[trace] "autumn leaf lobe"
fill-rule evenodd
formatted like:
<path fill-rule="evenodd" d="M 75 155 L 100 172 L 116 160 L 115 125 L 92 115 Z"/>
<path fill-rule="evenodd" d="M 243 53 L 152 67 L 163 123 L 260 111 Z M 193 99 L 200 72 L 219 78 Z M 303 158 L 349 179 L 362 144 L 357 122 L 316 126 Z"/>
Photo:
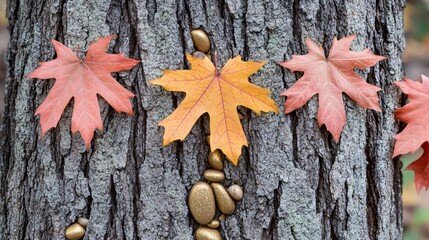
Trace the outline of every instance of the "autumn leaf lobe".
<path fill-rule="evenodd" d="M 187 54 L 187 58 L 191 65 L 191 70 L 164 70 L 164 74 L 161 78 L 150 81 L 151 83 L 162 86 L 167 90 L 185 92 L 186 96 L 174 112 L 158 124 L 165 128 L 164 138 L 163 142 L 164 146 L 176 140 L 183 140 L 188 134 L 199 117 L 205 113 L 208 113 L 210 120 L 210 146 L 212 151 L 219 149 L 236 165 L 241 152 L 242 145 L 247 146 L 247 142 L 237 111 L 237 106 L 243 106 L 249 108 L 259 114 L 262 112 L 279 112 L 273 100 L 268 96 L 270 91 L 255 85 L 248 82 L 248 77 L 261 68 L 265 64 L 262 62 L 248 62 L 242 61 L 240 55 L 228 61 L 219 73 L 215 66 L 207 57 L 200 59 Z"/>
<path fill-rule="evenodd" d="M 344 92 L 360 106 L 366 108 L 381 111 L 378 103 L 379 99 L 376 93 L 381 89 L 368 83 L 353 70 L 356 68 L 366 68 L 374 65 L 385 57 L 376 55 L 372 53 L 368 49 L 358 52 L 350 51 L 351 44 L 355 36 L 353 35 L 340 40 L 334 39 L 328 57 L 325 57 L 324 50 L 315 43 L 308 39 L 305 40 L 309 52 L 305 55 L 293 55 L 291 60 L 279 63 L 282 66 L 294 71 L 300 71 L 305 73 L 293 86 L 280 94 L 287 97 L 285 105 L 285 114 L 289 113 L 301 107 L 315 95 L 318 94 L 319 101 L 318 114 L 318 120 L 319 126 L 325 125 L 328 131 L 332 133 L 335 141 L 338 142 L 343 128 L 346 121 L 346 116 L 342 94 Z"/>
<path fill-rule="evenodd" d="M 102 97 L 117 111 L 132 114 L 132 108 L 130 100 L 134 95 L 119 84 L 111 75 L 111 73 L 129 69 L 140 62 L 140 61 L 125 57 L 123 53 L 119 54 L 109 54 L 104 52 L 114 35 L 108 37 L 102 38 L 91 44 L 84 60 L 79 59 L 70 48 L 57 41 L 52 40 L 53 45 L 57 55 L 56 59 L 46 62 L 39 63 L 39 67 L 26 77 L 30 78 L 49 79 L 53 78 L 56 80 L 47 97 L 36 111 L 35 115 L 40 115 L 41 135 L 43 136 L 51 128 L 56 127 L 65 108 L 73 97 L 74 103 L 72 118 L 71 129 L 73 133 L 79 132 L 88 148 L 93 137 L 95 128 L 101 130 L 103 129 L 97 94 Z"/>

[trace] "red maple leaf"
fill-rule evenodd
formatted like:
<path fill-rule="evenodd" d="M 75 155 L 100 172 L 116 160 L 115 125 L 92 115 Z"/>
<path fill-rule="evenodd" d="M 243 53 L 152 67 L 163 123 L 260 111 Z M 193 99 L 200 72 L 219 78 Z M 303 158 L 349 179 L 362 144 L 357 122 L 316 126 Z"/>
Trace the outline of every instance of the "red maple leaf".
<path fill-rule="evenodd" d="M 421 147 L 422 147 L 424 152 L 423 153 L 419 158 L 406 167 L 405 171 L 406 170 L 414 171 L 414 182 L 418 193 L 420 192 L 423 187 L 427 189 L 429 189 L 429 143 L 425 142 Z"/>
<path fill-rule="evenodd" d="M 114 35 L 108 37 L 102 38 L 91 44 L 84 60 L 79 59 L 70 48 L 65 46 L 58 41 L 52 40 L 55 50 L 57 54 L 57 58 L 51 61 L 40 63 L 38 68 L 26 77 L 45 79 L 55 78 L 56 80 L 46 99 L 36 111 L 35 115 L 40 114 L 41 135 L 43 136 L 49 129 L 56 126 L 66 106 L 74 97 L 74 105 L 72 119 L 71 129 L 73 133 L 78 131 L 88 148 L 93 137 L 95 128 L 102 130 L 102 124 L 97 94 L 101 95 L 117 112 L 125 112 L 131 115 L 133 114 L 130 99 L 134 94 L 128 91 L 123 87 L 111 76 L 111 72 L 116 72 L 129 69 L 141 61 L 124 57 L 124 53 L 118 54 L 107 54 L 105 51 L 109 43 Z"/>
<path fill-rule="evenodd" d="M 346 121 L 346 117 L 342 95 L 344 91 L 350 98 L 357 102 L 361 107 L 381 111 L 378 103 L 379 99 L 376 93 L 381 89 L 373 85 L 366 83 L 364 79 L 354 72 L 354 68 L 366 68 L 374 65 L 385 57 L 376 55 L 372 53 L 367 49 L 359 52 L 349 51 L 355 35 L 338 40 L 335 38 L 328 57 L 325 57 L 324 50 L 309 39 L 305 40 L 309 50 L 309 53 L 305 55 L 293 55 L 291 60 L 279 64 L 293 71 L 301 71 L 305 73 L 293 86 L 280 95 L 287 96 L 285 107 L 285 114 L 289 113 L 301 107 L 312 97 L 318 93 L 319 100 L 318 119 L 319 127 L 324 124 L 329 132 L 331 132 L 336 142 L 338 142 L 340 137 L 341 132 Z"/>
<path fill-rule="evenodd" d="M 408 95 L 409 103 L 395 111 L 395 117 L 399 120 L 408 124 L 400 133 L 395 136 L 396 141 L 394 150 L 393 157 L 400 155 L 414 152 L 426 142 L 429 142 L 429 113 L 428 109 L 429 97 L 429 78 L 423 75 L 422 78 L 422 82 L 414 81 L 405 78 L 403 82 L 398 81 L 394 83 L 401 88 L 402 92 Z"/>
<path fill-rule="evenodd" d="M 429 80 L 426 76 L 422 75 L 422 82 L 414 81 L 405 78 L 403 82 L 398 81 L 394 83 L 401 88 L 402 92 L 408 95 L 409 102 L 404 106 L 396 110 L 395 111 L 395 117 L 408 125 L 399 133 L 395 137 L 396 141 L 394 150 L 393 157 L 404 154 L 415 152 L 420 146 L 424 150 L 423 155 L 416 160 L 407 167 L 406 170 L 414 171 L 415 177 L 414 181 L 418 193 L 424 186 L 427 190 L 429 187 L 429 112 L 427 106 L 429 102 Z"/>

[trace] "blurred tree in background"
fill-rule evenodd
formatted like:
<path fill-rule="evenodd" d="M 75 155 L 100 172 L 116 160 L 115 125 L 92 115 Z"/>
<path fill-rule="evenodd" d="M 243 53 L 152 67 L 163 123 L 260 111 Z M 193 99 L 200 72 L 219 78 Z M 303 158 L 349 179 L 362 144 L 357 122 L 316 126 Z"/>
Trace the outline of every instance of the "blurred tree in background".
<path fill-rule="evenodd" d="M 420 79 L 421 74 L 429 75 L 429 0 L 409 0 L 407 4 L 405 11 L 406 50 L 404 55 L 405 77 L 412 79 Z M 403 206 L 404 240 L 429 240 L 429 192 L 424 190 L 418 196 L 414 184 L 414 173 L 411 171 L 403 171 Z M 415 153 L 401 157 L 404 170 L 408 165 L 422 154 L 421 149 Z"/>

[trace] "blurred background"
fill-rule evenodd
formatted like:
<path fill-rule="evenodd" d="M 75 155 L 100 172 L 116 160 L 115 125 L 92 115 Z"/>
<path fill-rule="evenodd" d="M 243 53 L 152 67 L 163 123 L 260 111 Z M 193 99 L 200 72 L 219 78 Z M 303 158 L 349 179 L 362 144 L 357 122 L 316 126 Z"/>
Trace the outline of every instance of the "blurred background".
<path fill-rule="evenodd" d="M 420 79 L 421 74 L 429 76 L 429 0 L 408 0 L 405 12 L 405 27 L 407 42 L 406 50 L 404 56 L 405 75 L 411 79 Z M 415 189 L 414 182 L 414 174 L 410 171 L 403 171 L 403 189 L 404 239 L 407 240 L 429 240 L 429 192 L 423 191 L 418 195 Z M 0 124 L 4 107 L 4 87 L 5 71 L 4 58 L 8 39 L 7 22 L 5 13 L 6 5 L 6 0 L 0 0 Z M 419 151 L 413 155 L 402 156 L 403 168 L 404 168 L 419 156 L 423 152 Z"/>
<path fill-rule="evenodd" d="M 410 79 L 421 80 L 421 74 L 429 76 L 429 0 L 408 0 L 405 11 L 406 48 L 404 58 L 405 76 Z M 403 214 L 404 240 L 429 240 L 429 191 L 422 190 L 419 195 L 416 191 L 414 183 L 414 171 L 403 171 Z M 424 151 L 420 150 L 413 154 L 402 156 L 403 170 L 413 161 L 421 155 Z"/>

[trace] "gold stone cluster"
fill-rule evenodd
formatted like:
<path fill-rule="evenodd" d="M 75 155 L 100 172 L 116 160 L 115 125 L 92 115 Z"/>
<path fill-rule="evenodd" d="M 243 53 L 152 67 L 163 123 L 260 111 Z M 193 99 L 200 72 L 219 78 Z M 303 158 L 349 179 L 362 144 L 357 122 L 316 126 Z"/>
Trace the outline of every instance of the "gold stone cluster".
<path fill-rule="evenodd" d="M 66 229 L 65 233 L 65 237 L 69 240 L 78 240 L 83 238 L 85 234 L 85 229 L 88 223 L 88 219 L 83 217 L 79 217 L 77 220 L 77 222 L 72 224 Z"/>
<path fill-rule="evenodd" d="M 195 236 L 197 240 L 222 240 L 222 236 L 218 229 L 221 223 L 220 222 L 224 220 L 226 215 L 232 215 L 236 208 L 236 201 L 240 201 L 243 196 L 243 191 L 242 187 L 236 184 L 232 185 L 227 189 L 220 183 L 225 179 L 225 175 L 223 171 L 224 165 L 220 151 L 216 150 L 209 154 L 208 161 L 209 169 L 205 170 L 203 176 L 206 181 L 201 181 L 194 184 L 189 193 L 189 202 L 188 202 L 191 213 L 196 222 L 202 225 L 195 232 Z M 216 218 L 216 209 L 217 207 L 220 216 Z"/>

